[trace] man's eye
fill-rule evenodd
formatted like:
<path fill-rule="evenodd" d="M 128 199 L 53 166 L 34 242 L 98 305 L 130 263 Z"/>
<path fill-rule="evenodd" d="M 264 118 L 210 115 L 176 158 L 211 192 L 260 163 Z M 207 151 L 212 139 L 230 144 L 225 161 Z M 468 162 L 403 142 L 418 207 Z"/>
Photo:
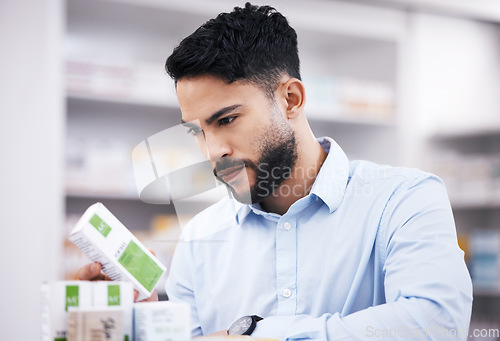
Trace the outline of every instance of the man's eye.
<path fill-rule="evenodd" d="M 225 125 L 229 124 L 234 121 L 234 119 L 237 117 L 233 116 L 228 116 L 230 117 L 225 117 L 220 119 L 218 122 L 219 125 Z"/>

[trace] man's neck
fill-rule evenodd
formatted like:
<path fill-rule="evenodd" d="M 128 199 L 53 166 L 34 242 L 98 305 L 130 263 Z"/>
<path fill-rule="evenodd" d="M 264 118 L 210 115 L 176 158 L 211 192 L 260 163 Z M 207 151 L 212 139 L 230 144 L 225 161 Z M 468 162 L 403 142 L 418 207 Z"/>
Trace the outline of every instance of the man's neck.
<path fill-rule="evenodd" d="M 297 161 L 292 171 L 291 176 L 287 179 L 268 197 L 261 202 L 261 206 L 265 211 L 275 213 L 282 215 L 286 213 L 292 204 L 309 194 L 322 165 L 328 155 L 315 139 L 309 146 L 305 146 L 298 153 Z"/>

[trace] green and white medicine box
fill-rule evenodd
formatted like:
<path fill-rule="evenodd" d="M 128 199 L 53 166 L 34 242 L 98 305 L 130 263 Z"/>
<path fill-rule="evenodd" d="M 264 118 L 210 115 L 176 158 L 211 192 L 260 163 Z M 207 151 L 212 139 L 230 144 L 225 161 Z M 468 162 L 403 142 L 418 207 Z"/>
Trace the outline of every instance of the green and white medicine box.
<path fill-rule="evenodd" d="M 69 239 L 76 245 L 93 261 L 101 263 L 103 271 L 114 281 L 129 281 L 139 293 L 138 300 L 146 299 L 151 295 L 160 278 L 164 275 L 166 269 L 150 251 L 101 203 L 96 203 L 89 207 L 82 216 L 77 224 L 70 234 Z"/>
<path fill-rule="evenodd" d="M 66 341 L 67 337 L 68 311 L 69 307 L 90 307 L 92 304 L 92 283 L 84 281 L 58 281 L 60 282 L 43 283 L 41 286 L 41 341 Z"/>
<path fill-rule="evenodd" d="M 124 325 L 124 318 L 125 312 L 122 307 L 108 307 L 70 307 L 68 313 L 68 324 L 67 341 L 123 341 L 129 339 L 125 336 Z"/>
<path fill-rule="evenodd" d="M 163 301 L 159 302 L 140 302 L 134 304 L 134 341 L 162 341 L 166 340 L 173 341 L 183 341 L 191 339 L 190 308 L 188 304 L 179 302 Z"/>
<path fill-rule="evenodd" d="M 93 307 L 115 307 L 123 309 L 123 322 L 124 336 L 123 340 L 127 341 L 132 340 L 133 324 L 133 310 L 134 296 L 132 283 L 128 282 L 99 281 L 97 282 L 93 282 Z"/>

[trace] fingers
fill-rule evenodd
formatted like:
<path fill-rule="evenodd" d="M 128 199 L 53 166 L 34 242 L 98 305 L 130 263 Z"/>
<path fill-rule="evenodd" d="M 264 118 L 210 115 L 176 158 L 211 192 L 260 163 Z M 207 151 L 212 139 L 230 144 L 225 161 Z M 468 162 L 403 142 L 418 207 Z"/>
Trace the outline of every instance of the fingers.
<path fill-rule="evenodd" d="M 150 249 L 148 249 L 155 257 L 156 255 L 156 254 L 154 250 Z"/>
<path fill-rule="evenodd" d="M 91 263 L 87 264 L 78 270 L 77 274 L 77 278 L 80 280 L 92 280 L 96 277 L 101 273 L 101 266 L 99 263 L 93 262 L 95 263 Z"/>
<path fill-rule="evenodd" d="M 226 336 L 227 338 L 228 334 L 228 330 L 221 330 L 223 331 L 219 331 L 208 335 L 209 336 Z"/>
<path fill-rule="evenodd" d="M 149 298 L 139 301 L 140 302 L 154 302 L 159 301 L 158 297 L 157 290 L 155 289 Z M 138 295 L 139 297 L 139 293 L 138 291 L 134 289 L 134 301 L 137 301 Z"/>
<path fill-rule="evenodd" d="M 102 268 L 100 263 L 95 262 L 86 265 L 79 269 L 77 273 L 77 278 L 80 280 L 90 280 L 94 281 L 99 280 L 110 280 L 110 278 L 106 275 L 101 272 Z"/>

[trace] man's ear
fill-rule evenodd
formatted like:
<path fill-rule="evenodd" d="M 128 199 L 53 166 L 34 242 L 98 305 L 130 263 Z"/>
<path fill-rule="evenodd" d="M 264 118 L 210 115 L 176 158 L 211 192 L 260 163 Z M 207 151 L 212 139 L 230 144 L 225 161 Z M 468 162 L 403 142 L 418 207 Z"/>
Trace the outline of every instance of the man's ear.
<path fill-rule="evenodd" d="M 296 117 L 303 112 L 305 104 L 305 88 L 303 83 L 299 79 L 295 78 L 291 78 L 284 83 L 282 88 L 284 97 L 286 101 L 286 115 L 288 119 L 292 119 Z"/>

